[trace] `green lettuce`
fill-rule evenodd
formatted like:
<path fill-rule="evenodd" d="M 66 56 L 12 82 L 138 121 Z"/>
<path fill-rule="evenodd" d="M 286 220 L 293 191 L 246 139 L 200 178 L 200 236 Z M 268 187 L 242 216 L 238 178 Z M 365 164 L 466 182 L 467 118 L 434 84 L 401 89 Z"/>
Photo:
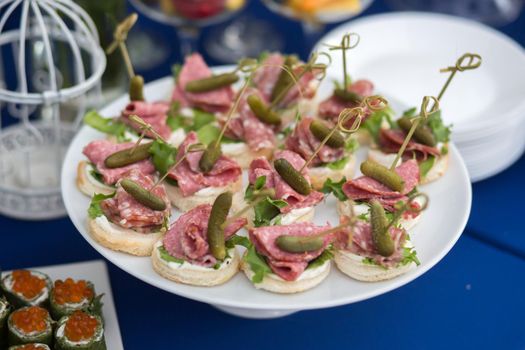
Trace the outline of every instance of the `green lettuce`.
<path fill-rule="evenodd" d="M 328 194 L 332 193 L 338 200 L 343 201 L 347 200 L 348 198 L 342 189 L 343 184 L 347 181 L 345 176 L 338 182 L 334 182 L 332 179 L 328 178 L 323 185 L 322 189 L 321 187 L 321 192 Z"/>
<path fill-rule="evenodd" d="M 164 246 L 161 246 L 157 248 L 159 252 L 160 258 L 168 262 L 172 262 L 180 264 L 184 264 L 184 260 L 176 258 L 170 255 L 168 251 L 166 250 Z"/>
<path fill-rule="evenodd" d="M 324 250 L 322 254 L 318 257 L 310 262 L 307 267 L 307 269 L 314 269 L 321 266 L 326 262 L 332 259 L 333 257 L 332 249 L 333 248 L 329 247 L 328 248 Z"/>
<path fill-rule="evenodd" d="M 427 175 L 430 170 L 434 165 L 436 160 L 435 156 L 429 155 L 427 159 L 424 161 L 419 163 L 420 175 L 421 178 L 423 178 Z"/>
<path fill-rule="evenodd" d="M 115 120 L 111 118 L 105 118 L 101 116 L 97 111 L 91 110 L 85 115 L 83 120 L 86 125 L 88 125 L 97 130 L 104 133 L 115 136 L 119 142 L 126 141 L 125 133 L 128 129 L 124 123 Z"/>
<path fill-rule="evenodd" d="M 364 127 L 369 133 L 376 143 L 378 143 L 380 130 L 381 130 L 381 125 L 384 119 L 386 120 L 392 128 L 394 124 L 392 120 L 394 114 L 393 110 L 389 107 L 385 108 L 385 109 L 373 112 L 362 124 L 361 127 Z"/>
<path fill-rule="evenodd" d="M 329 169 L 336 170 L 342 170 L 348 163 L 350 159 L 349 157 L 344 157 L 339 160 L 329 163 L 326 164 L 326 165 Z"/>
<path fill-rule="evenodd" d="M 160 140 L 153 141 L 153 143 L 149 151 L 152 156 L 152 162 L 157 170 L 160 174 L 164 175 L 175 162 L 177 152 L 176 148 L 169 145 Z"/>
<path fill-rule="evenodd" d="M 88 209 L 88 216 L 92 219 L 94 219 L 100 216 L 104 215 L 102 210 L 100 206 L 100 202 L 107 199 L 112 198 L 115 196 L 116 192 L 112 192 L 114 193 L 108 195 L 102 194 L 95 194 L 92 199 L 90 205 Z"/>

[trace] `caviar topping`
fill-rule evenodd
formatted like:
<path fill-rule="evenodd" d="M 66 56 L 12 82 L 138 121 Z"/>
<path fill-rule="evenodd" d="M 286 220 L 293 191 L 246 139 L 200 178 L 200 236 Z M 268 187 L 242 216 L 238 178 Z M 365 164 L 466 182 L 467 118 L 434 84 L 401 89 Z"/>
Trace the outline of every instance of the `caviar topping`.
<path fill-rule="evenodd" d="M 64 332 L 67 339 L 73 342 L 78 342 L 92 339 L 95 334 L 98 325 L 98 321 L 96 317 L 91 316 L 83 311 L 76 311 L 67 319 Z"/>
<path fill-rule="evenodd" d="M 64 281 L 60 280 L 55 281 L 54 285 L 53 296 L 55 302 L 60 305 L 67 304 L 76 304 L 81 302 L 85 300 L 91 301 L 94 296 L 93 290 L 85 280 L 80 280 L 76 282 L 72 278 L 68 278 Z"/>
<path fill-rule="evenodd" d="M 12 313 L 11 319 L 16 328 L 25 333 L 37 333 L 44 332 L 48 328 L 49 324 L 49 315 L 48 311 L 43 308 L 35 306 L 20 309 Z"/>
<path fill-rule="evenodd" d="M 40 350 L 46 348 L 40 345 L 34 344 L 25 344 L 27 345 L 23 345 L 16 348 L 16 350 Z"/>
<path fill-rule="evenodd" d="M 42 291 L 46 286 L 46 280 L 37 276 L 32 274 L 31 271 L 25 270 L 16 270 L 12 272 L 13 285 L 11 289 L 15 292 L 22 295 L 28 299 L 33 299 L 42 293 Z"/>

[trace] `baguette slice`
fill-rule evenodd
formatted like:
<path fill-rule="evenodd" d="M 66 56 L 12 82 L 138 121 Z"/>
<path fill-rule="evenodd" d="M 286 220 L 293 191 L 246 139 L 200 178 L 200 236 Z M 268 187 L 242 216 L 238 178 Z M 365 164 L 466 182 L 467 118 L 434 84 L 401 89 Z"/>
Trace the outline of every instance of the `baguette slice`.
<path fill-rule="evenodd" d="M 94 219 L 88 217 L 88 229 L 91 235 L 98 243 L 107 248 L 138 256 L 150 256 L 152 252 L 154 244 L 161 238 L 164 232 L 140 233 L 133 230 L 124 228 L 112 223 L 104 216 L 100 216 Z"/>
<path fill-rule="evenodd" d="M 352 179 L 354 175 L 355 169 L 355 156 L 350 154 L 350 158 L 344 168 L 339 170 L 331 169 L 325 166 L 309 168 L 309 174 L 311 181 L 312 187 L 317 190 L 320 190 L 323 186 L 326 180 L 329 178 L 333 181 L 338 182 L 344 177 L 348 179 Z"/>
<path fill-rule="evenodd" d="M 238 272 L 240 260 L 237 250 L 233 248 L 228 251 L 231 258 L 225 260 L 218 269 L 202 267 L 185 262 L 181 264 L 173 262 L 168 262 L 161 258 L 158 248 L 163 245 L 160 239 L 155 245 L 152 255 L 152 261 L 153 269 L 160 275 L 169 280 L 180 283 L 198 286 L 213 286 L 222 284 L 228 281 Z"/>
<path fill-rule="evenodd" d="M 256 289 L 261 289 L 276 293 L 285 294 L 299 293 L 313 288 L 319 284 L 329 275 L 331 267 L 331 261 L 326 261 L 324 264 L 312 270 L 307 270 L 295 281 L 287 281 L 273 273 L 266 275 L 261 283 L 254 284 Z M 250 281 L 254 274 L 248 263 L 246 263 L 243 258 L 241 261 L 241 268 L 242 270 Z"/>
<path fill-rule="evenodd" d="M 91 173 L 92 170 L 94 170 L 92 165 L 86 161 L 80 161 L 77 167 L 77 176 L 76 180 L 77 186 L 80 191 L 91 198 L 95 193 L 99 193 L 107 195 L 113 193 L 115 190 L 115 188 L 107 185 L 97 180 Z"/>
<path fill-rule="evenodd" d="M 212 188 L 206 188 L 201 190 L 190 196 L 184 197 L 179 187 L 171 185 L 165 182 L 164 183 L 168 197 L 171 203 L 182 212 L 186 212 L 202 204 L 212 204 L 221 193 L 228 191 L 234 192 L 232 207 L 234 211 L 238 210 L 242 206 L 243 200 L 243 194 L 241 193 L 242 183 L 242 176 L 237 181 L 229 184 L 227 186 Z"/>
<path fill-rule="evenodd" d="M 417 266 L 413 263 L 408 264 L 386 269 L 383 267 L 374 265 L 370 265 L 363 263 L 363 257 L 346 251 L 339 250 L 334 252 L 334 262 L 339 270 L 350 277 L 360 281 L 369 282 L 374 282 L 392 279 L 401 275 L 416 267 Z"/>
<path fill-rule="evenodd" d="M 258 151 L 252 150 L 246 143 L 242 142 L 237 142 L 235 143 L 226 143 L 222 144 L 222 150 L 224 155 L 233 159 L 237 162 L 242 169 L 248 169 L 250 165 L 253 160 L 260 157 L 264 157 L 271 161 L 273 154 L 273 148 L 264 148 Z"/>

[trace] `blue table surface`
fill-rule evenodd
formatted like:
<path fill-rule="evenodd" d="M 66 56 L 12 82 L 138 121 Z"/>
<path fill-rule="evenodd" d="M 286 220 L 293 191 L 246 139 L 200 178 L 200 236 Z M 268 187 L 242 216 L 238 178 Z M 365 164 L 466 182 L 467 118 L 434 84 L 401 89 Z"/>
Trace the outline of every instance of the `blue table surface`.
<path fill-rule="evenodd" d="M 523 317 L 525 312 L 525 230 L 520 226 L 523 209 L 525 161 L 523 157 L 510 168 L 494 177 L 473 185 L 473 206 L 467 229 L 451 252 L 433 269 L 415 281 L 401 288 L 370 300 L 337 308 L 301 312 L 285 318 L 269 321 L 245 320 L 226 315 L 205 304 L 178 297 L 147 285 L 108 263 L 109 271 L 125 349 L 194 348 L 226 348 L 249 347 L 254 349 L 281 348 L 322 348 L 341 346 L 352 348 L 391 348 L 440 349 L 447 347 L 525 349 L 525 335 Z M 48 221 L 30 222 L 20 221 L 0 216 L 0 265 L 4 269 L 60 264 L 102 258 L 82 239 L 68 218 Z M 301 51 L 300 29 L 299 25 L 272 14 L 259 4 L 252 2 L 247 10 L 250 15 L 278 24 L 287 39 L 286 52 Z M 522 14 L 517 21 L 500 29 L 514 38 L 523 45 L 525 41 L 525 15 Z M 168 39 L 172 36 L 171 30 L 142 18 L 140 23 Z M 166 75 L 169 70 L 169 61 L 153 70 L 141 73 L 149 80 Z M 389 7 L 382 1 L 377 0 L 363 15 L 390 11 Z M 174 51 L 170 60 L 179 60 L 178 54 Z"/>

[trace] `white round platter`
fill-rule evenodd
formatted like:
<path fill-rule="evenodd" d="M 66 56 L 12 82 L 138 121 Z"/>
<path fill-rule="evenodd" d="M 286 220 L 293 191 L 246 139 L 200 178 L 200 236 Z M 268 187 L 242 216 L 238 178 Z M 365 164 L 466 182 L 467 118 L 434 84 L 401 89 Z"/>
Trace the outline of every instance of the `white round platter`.
<path fill-rule="evenodd" d="M 360 301 L 391 291 L 419 277 L 442 259 L 457 241 L 465 226 L 471 209 L 471 187 L 464 163 L 455 147 L 450 145 L 450 166 L 445 176 L 436 182 L 420 188 L 430 196 L 430 206 L 417 227 L 410 233 L 417 250 L 421 265 L 408 273 L 393 280 L 375 283 L 366 283 L 355 281 L 339 272 L 335 266 L 326 280 L 314 289 L 295 295 L 279 295 L 255 289 L 249 280 L 241 273 L 222 286 L 207 288 L 184 285 L 169 281 L 154 272 L 149 258 L 132 256 L 110 250 L 101 246 L 90 237 L 86 223 L 90 199 L 80 193 L 75 184 L 77 164 L 84 159 L 82 148 L 91 141 L 105 136 L 85 125 L 73 140 L 64 160 L 62 175 L 62 190 L 64 202 L 71 220 L 82 235 L 95 249 L 111 262 L 132 275 L 147 283 L 175 294 L 212 305 L 226 312 L 243 317 L 258 318 L 270 318 L 282 316 L 303 310 L 332 307 Z M 158 100 L 167 98 L 172 89 L 172 79 L 168 77 L 146 85 L 145 94 L 147 100 Z M 335 207 L 335 199 L 331 197 L 316 208 L 315 222 L 321 224 L 327 221 L 333 224 L 339 223 Z M 128 96 L 123 96 L 102 110 L 101 114 L 108 117 L 118 115 L 128 101 Z M 172 222 L 181 214 L 177 210 L 173 210 Z M 366 150 L 362 148 L 358 155 L 360 159 L 364 158 Z"/>

